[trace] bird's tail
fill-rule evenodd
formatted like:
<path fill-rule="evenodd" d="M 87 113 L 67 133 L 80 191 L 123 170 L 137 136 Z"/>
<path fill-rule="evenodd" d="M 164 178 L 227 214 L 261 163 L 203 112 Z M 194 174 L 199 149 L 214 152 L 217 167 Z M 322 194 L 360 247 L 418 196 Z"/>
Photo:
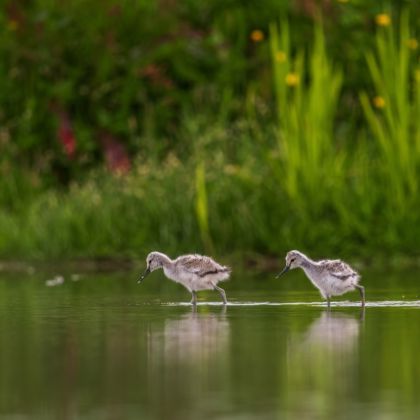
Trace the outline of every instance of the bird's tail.
<path fill-rule="evenodd" d="M 227 274 L 231 274 L 232 272 L 232 271 L 231 267 L 227 266 L 224 266 L 223 269 L 223 271 L 227 273 Z"/>
<path fill-rule="evenodd" d="M 225 274 L 222 280 L 223 281 L 228 280 L 230 276 L 232 271 L 231 267 L 225 266 L 224 265 L 222 272 Z"/>

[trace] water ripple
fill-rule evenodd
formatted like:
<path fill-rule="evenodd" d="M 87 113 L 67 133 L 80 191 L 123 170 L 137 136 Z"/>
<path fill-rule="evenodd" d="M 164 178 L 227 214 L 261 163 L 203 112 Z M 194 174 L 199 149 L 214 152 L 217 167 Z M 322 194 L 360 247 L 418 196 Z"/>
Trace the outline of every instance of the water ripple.
<path fill-rule="evenodd" d="M 301 306 L 322 307 L 326 307 L 325 301 L 311 302 L 275 302 L 265 301 L 255 302 L 251 301 L 241 302 L 232 301 L 227 304 L 228 307 L 239 307 L 268 306 Z M 420 300 L 413 300 L 409 301 L 399 300 L 387 300 L 385 301 L 372 301 L 366 302 L 366 307 L 420 307 Z M 356 301 L 340 301 L 336 302 L 331 302 L 331 307 L 361 307 L 360 302 Z M 191 302 L 162 302 L 161 305 L 166 306 L 191 306 Z M 222 302 L 198 302 L 197 306 L 223 306 Z"/>

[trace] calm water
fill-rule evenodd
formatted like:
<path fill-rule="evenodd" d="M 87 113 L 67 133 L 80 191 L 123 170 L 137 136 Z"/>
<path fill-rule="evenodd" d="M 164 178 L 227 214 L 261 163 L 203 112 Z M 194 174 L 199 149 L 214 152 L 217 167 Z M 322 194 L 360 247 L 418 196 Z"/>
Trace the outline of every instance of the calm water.
<path fill-rule="evenodd" d="M 150 275 L 142 285 L 136 285 L 137 273 L 111 274 L 85 274 L 75 279 L 66 274 L 64 284 L 49 288 L 44 282 L 51 276 L 38 273 L 31 275 L 0 275 L 0 418 L 15 419 L 204 419 L 208 418 L 227 419 L 401 419 L 420 418 L 420 279 L 416 271 L 391 274 L 365 273 L 363 280 L 369 302 L 364 314 L 357 306 L 357 292 L 344 296 L 329 313 L 322 305 L 320 297 L 300 272 L 294 272 L 276 281 L 271 274 L 235 274 L 230 282 L 224 283 L 228 298 L 233 304 L 223 309 L 215 292 L 199 293 L 200 304 L 195 312 L 186 304 L 191 298 L 183 288 L 164 279 L 161 273 Z"/>

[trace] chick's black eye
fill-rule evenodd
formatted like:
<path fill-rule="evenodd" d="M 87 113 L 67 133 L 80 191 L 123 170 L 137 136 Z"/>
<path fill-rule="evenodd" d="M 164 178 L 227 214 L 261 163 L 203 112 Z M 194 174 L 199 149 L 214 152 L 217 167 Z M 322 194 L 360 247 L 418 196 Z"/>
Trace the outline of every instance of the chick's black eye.
<path fill-rule="evenodd" d="M 295 260 L 295 258 L 293 258 L 292 257 L 291 262 L 294 262 Z"/>

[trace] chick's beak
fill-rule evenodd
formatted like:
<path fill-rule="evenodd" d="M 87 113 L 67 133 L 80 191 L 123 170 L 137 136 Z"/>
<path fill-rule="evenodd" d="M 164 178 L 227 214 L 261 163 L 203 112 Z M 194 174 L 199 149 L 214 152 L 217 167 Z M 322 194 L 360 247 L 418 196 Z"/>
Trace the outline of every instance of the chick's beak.
<path fill-rule="evenodd" d="M 137 283 L 141 283 L 150 272 L 150 270 L 151 269 L 147 268 L 146 269 L 140 278 Z"/>
<path fill-rule="evenodd" d="M 275 277 L 278 278 L 290 270 L 290 265 L 286 265 L 284 269 Z"/>

